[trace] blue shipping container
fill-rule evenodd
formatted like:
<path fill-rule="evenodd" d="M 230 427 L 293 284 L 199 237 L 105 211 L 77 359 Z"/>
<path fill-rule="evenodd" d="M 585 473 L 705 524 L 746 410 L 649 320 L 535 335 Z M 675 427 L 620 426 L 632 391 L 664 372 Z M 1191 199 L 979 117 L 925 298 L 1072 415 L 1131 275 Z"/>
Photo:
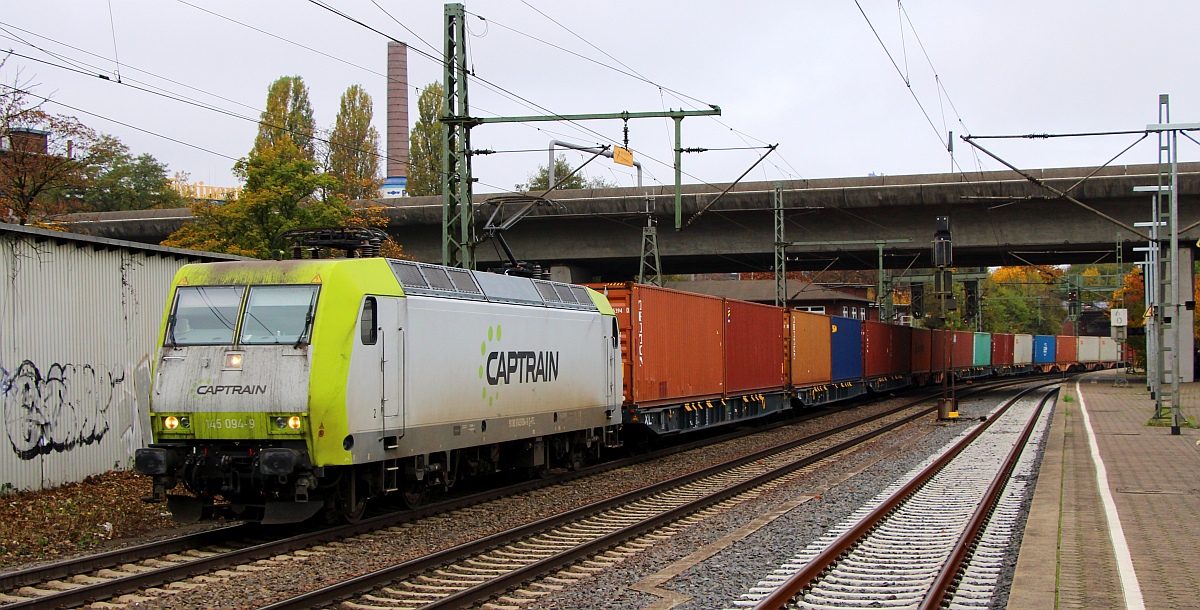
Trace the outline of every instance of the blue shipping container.
<path fill-rule="evenodd" d="M 832 381 L 843 381 L 853 379 L 861 379 L 863 375 L 862 330 L 862 323 L 858 320 L 836 316 L 831 316 L 831 375 Z"/>
<path fill-rule="evenodd" d="M 1056 337 L 1052 335 L 1035 335 L 1033 341 L 1033 362 L 1036 364 L 1052 364 L 1056 362 Z"/>

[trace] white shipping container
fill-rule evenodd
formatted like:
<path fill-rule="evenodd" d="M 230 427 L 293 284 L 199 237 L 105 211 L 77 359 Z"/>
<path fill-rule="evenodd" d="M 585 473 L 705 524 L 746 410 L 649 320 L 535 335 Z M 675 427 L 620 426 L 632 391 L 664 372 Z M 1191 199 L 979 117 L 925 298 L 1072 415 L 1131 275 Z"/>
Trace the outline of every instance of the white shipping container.
<path fill-rule="evenodd" d="M 1098 362 L 1100 359 L 1100 337 L 1090 336 L 1081 336 L 1077 338 L 1077 358 L 1078 362 Z"/>
<path fill-rule="evenodd" d="M 1099 359 L 1103 362 L 1117 362 L 1119 359 L 1119 352 L 1117 342 L 1111 338 L 1107 337 L 1100 337 L 1099 350 Z"/>
<path fill-rule="evenodd" d="M 189 261 L 226 260 L 232 257 L 0 224 L 0 273 L 6 285 L 0 292 L 0 410 L 0 492 L 49 488 L 110 470 L 131 468 L 134 451 L 149 442 L 146 402 L 150 385 L 149 369 L 170 283 L 177 269 Z"/>
<path fill-rule="evenodd" d="M 1032 364 L 1033 352 L 1033 336 L 1028 334 L 1016 334 L 1014 337 L 1014 365 Z"/>

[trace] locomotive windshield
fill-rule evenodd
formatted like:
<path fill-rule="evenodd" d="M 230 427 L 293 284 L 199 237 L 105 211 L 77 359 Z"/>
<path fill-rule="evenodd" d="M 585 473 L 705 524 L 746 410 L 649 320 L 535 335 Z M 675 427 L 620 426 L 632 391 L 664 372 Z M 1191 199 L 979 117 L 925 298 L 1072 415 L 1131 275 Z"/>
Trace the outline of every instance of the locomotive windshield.
<path fill-rule="evenodd" d="M 299 285 L 295 286 L 252 286 L 250 290 L 241 329 L 239 344 L 299 344 L 307 342 L 318 293 L 318 285 Z"/>
<path fill-rule="evenodd" d="M 233 340 L 244 287 L 218 286 L 220 287 L 178 287 L 175 312 L 171 317 L 167 338 L 168 343 L 174 345 L 231 345 Z"/>

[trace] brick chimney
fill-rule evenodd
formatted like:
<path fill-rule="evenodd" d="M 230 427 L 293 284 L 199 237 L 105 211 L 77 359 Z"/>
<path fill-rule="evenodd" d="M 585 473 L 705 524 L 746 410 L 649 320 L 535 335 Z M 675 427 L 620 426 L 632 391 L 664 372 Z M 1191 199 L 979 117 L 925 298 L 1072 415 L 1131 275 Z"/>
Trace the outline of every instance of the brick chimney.
<path fill-rule="evenodd" d="M 387 140 L 386 147 L 387 151 L 386 178 L 380 192 L 380 198 L 391 198 L 404 196 L 406 188 L 409 150 L 409 118 L 407 64 L 407 46 L 403 43 L 389 42 L 387 46 Z"/>

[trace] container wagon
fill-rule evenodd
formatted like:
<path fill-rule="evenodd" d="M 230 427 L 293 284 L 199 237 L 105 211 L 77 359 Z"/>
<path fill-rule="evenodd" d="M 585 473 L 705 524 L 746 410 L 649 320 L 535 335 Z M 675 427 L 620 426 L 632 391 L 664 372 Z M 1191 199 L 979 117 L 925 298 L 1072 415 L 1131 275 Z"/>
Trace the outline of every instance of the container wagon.
<path fill-rule="evenodd" d="M 1119 362 L 1119 354 L 1118 345 L 1116 341 L 1108 337 L 1100 337 L 1100 361 L 1114 364 Z"/>
<path fill-rule="evenodd" d="M 1091 364 L 1100 362 L 1100 337 L 1092 336 L 1081 336 L 1077 338 L 1077 361 L 1080 363 Z"/>
<path fill-rule="evenodd" d="M 621 337 L 624 387 L 623 422 L 641 424 L 638 429 L 658 436 L 696 430 L 776 413 L 789 404 L 782 387 L 782 361 L 787 352 L 782 327 L 782 309 L 770 308 L 779 315 L 763 316 L 764 310 L 736 305 L 739 316 L 733 320 L 724 298 L 691 293 L 630 282 L 588 285 L 605 294 L 615 313 Z M 737 330 L 738 336 L 734 351 L 768 359 L 767 353 L 774 350 L 778 355 L 769 373 L 779 375 L 780 382 L 769 391 L 729 391 L 727 387 L 726 330 L 728 319 Z M 741 386 L 755 385 L 761 382 L 745 369 L 735 369 L 733 377 Z M 762 352 L 746 343 L 755 337 L 771 336 L 770 343 Z"/>
<path fill-rule="evenodd" d="M 1056 349 L 1056 355 L 1055 360 L 1058 370 L 1064 371 L 1078 362 L 1078 346 L 1077 337 L 1073 336 L 1058 336 L 1055 341 Z"/>
<path fill-rule="evenodd" d="M 1017 334 L 1013 336 L 1013 365 L 1016 372 L 1021 373 L 1033 371 L 1034 337 L 1028 334 Z"/>
<path fill-rule="evenodd" d="M 1001 375 L 1009 375 L 1014 373 L 1014 341 L 1015 335 L 1004 333 L 992 333 L 991 358 L 991 364 L 996 374 Z"/>
<path fill-rule="evenodd" d="M 789 347 L 790 381 L 795 398 L 804 406 L 815 406 L 863 394 L 862 383 L 840 380 L 835 383 L 832 370 L 833 346 L 832 342 L 833 318 L 825 315 L 792 310 L 788 312 L 790 323 L 790 343 Z"/>
<path fill-rule="evenodd" d="M 885 391 L 911 384 L 911 330 L 904 327 L 873 321 L 862 321 L 863 359 L 862 370 L 865 384 L 871 391 Z"/>

